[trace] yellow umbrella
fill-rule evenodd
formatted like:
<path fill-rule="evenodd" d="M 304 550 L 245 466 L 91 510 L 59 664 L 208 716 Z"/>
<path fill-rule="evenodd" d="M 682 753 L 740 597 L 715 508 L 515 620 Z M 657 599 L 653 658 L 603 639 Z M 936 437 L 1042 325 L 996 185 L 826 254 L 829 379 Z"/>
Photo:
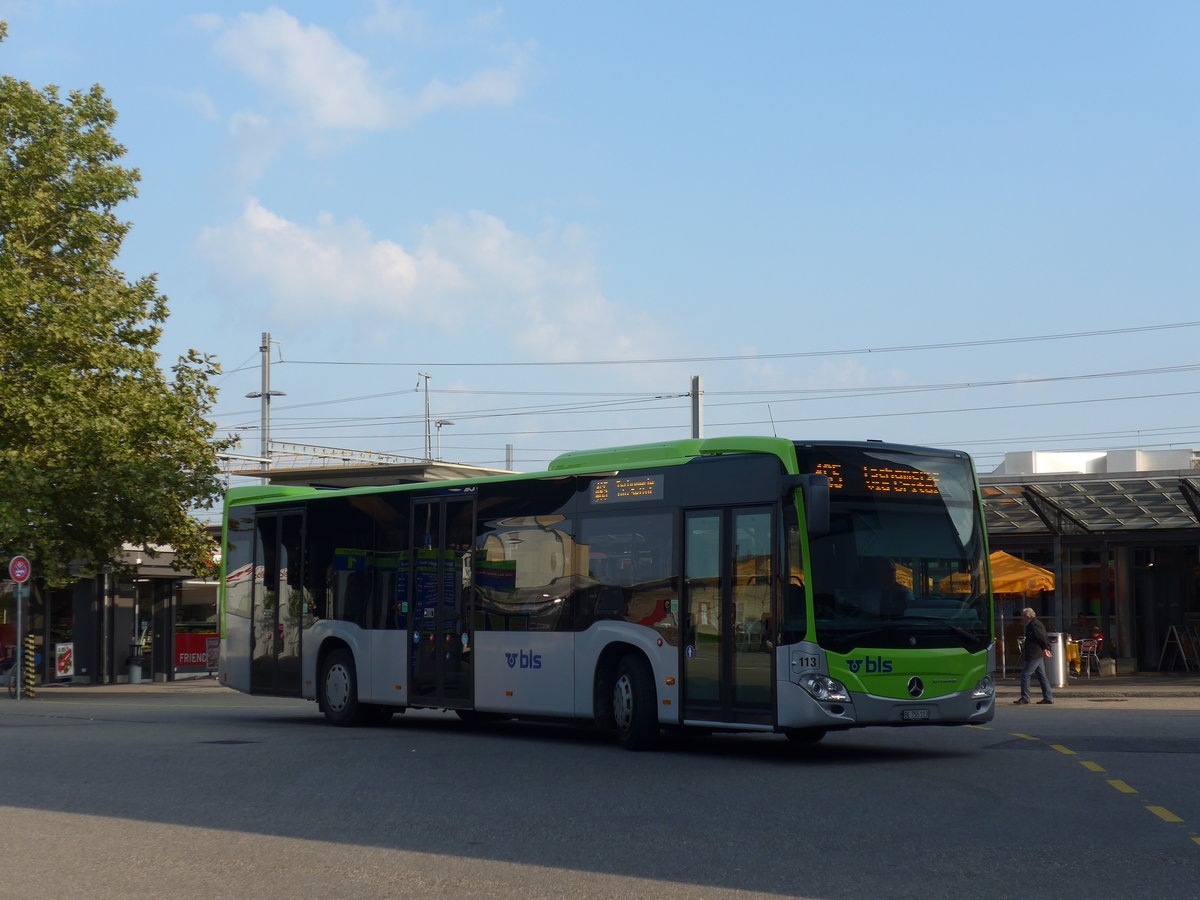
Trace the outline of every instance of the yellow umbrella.
<path fill-rule="evenodd" d="M 1033 592 L 1054 590 L 1055 585 L 1053 572 L 1020 559 L 1003 551 L 993 551 L 989 557 L 993 592 L 1003 594 L 1009 593 L 1018 594 Z M 967 593 L 970 589 L 970 575 L 966 573 L 957 573 L 939 581 L 939 589 L 946 593 Z"/>

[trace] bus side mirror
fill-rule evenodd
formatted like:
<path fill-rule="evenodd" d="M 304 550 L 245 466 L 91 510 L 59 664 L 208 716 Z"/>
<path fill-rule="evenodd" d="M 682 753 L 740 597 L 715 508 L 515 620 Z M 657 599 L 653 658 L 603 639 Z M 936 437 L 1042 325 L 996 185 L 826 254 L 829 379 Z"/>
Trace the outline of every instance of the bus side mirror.
<path fill-rule="evenodd" d="M 815 474 L 803 474 L 788 478 L 788 493 L 796 489 L 802 490 L 803 496 L 807 530 L 810 537 L 822 536 L 830 531 L 830 484 L 828 476 Z"/>

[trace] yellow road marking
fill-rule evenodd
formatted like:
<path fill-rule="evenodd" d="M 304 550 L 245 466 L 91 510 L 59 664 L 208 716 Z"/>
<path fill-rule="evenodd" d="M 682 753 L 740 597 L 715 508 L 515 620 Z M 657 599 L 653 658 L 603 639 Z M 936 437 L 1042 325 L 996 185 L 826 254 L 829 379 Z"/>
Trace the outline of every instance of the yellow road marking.
<path fill-rule="evenodd" d="M 1183 823 L 1183 819 L 1165 808 L 1160 806 L 1147 805 L 1145 808 L 1163 821 L 1169 823 Z M 1127 794 L 1138 794 L 1137 790 L 1121 779 L 1107 779 L 1107 783 L 1120 792 Z M 1104 773 L 1105 769 L 1097 763 L 1086 760 L 1079 760 L 1080 764 L 1091 772 Z M 1076 752 L 1061 744 L 1048 744 L 1052 749 L 1064 755 L 1075 756 Z M 1009 732 L 1012 736 L 1022 739 L 1036 741 L 1041 739 L 1023 733 Z M 1192 835 L 1190 839 L 1200 846 L 1200 836 Z"/>
<path fill-rule="evenodd" d="M 1184 821 L 1183 819 L 1161 806 L 1147 806 L 1146 808 L 1165 822 L 1174 823 L 1180 823 Z"/>

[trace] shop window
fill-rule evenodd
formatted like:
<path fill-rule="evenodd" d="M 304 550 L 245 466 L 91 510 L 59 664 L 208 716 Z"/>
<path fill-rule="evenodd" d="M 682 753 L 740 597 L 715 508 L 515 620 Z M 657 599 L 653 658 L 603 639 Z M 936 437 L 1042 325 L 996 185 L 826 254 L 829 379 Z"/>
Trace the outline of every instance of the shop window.
<path fill-rule="evenodd" d="M 219 640 L 219 631 L 217 623 L 217 583 L 193 578 L 179 583 L 176 590 L 174 667 L 177 672 L 202 672 L 215 670 L 217 666 L 217 654 L 216 645 Z"/>

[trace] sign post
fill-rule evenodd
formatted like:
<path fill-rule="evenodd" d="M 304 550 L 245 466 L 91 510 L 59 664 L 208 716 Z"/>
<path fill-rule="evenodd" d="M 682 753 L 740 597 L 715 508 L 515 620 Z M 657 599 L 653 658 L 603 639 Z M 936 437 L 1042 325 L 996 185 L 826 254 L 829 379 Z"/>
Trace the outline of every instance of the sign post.
<path fill-rule="evenodd" d="M 16 650 L 15 663 L 10 676 L 14 681 L 16 689 L 16 699 L 22 699 L 24 692 L 24 684 L 22 680 L 24 671 L 23 648 L 23 620 L 25 584 L 31 575 L 31 564 L 25 556 L 17 556 L 12 558 L 9 564 L 9 575 L 16 585 L 16 600 L 17 610 L 16 633 Z"/>

